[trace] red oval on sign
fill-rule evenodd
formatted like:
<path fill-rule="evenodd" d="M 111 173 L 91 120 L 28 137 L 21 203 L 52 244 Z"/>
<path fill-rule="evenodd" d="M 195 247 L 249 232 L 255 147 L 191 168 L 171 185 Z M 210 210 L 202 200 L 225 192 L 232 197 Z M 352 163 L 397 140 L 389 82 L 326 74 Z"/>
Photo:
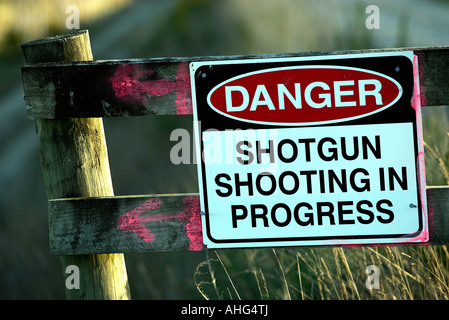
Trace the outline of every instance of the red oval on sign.
<path fill-rule="evenodd" d="M 295 66 L 262 70 L 237 76 L 221 83 L 212 89 L 209 93 L 207 99 L 209 106 L 217 112 L 225 116 L 241 121 L 263 124 L 280 125 L 313 125 L 345 121 L 364 117 L 381 111 L 393 105 L 402 96 L 402 88 L 398 82 L 390 77 L 373 71 L 357 68 L 337 66 Z"/>

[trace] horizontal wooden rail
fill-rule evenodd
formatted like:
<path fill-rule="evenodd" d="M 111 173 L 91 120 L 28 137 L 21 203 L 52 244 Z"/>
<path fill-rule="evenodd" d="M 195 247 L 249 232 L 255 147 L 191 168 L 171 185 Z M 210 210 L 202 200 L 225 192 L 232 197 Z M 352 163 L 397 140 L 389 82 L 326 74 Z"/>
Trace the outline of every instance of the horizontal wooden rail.
<path fill-rule="evenodd" d="M 199 198 L 198 194 L 179 194 L 171 195 L 127 196 L 97 198 L 80 198 L 49 200 L 50 249 L 52 254 L 61 255 L 89 254 L 125 252 L 182 251 L 198 251 L 203 250 Z M 430 240 L 426 245 L 440 245 L 449 244 L 449 187 L 427 187 Z"/>
<path fill-rule="evenodd" d="M 54 63 L 27 65 L 22 68 L 25 99 L 29 118 L 42 118 L 51 119 L 62 118 L 109 117 L 157 115 L 191 114 L 192 110 L 190 86 L 189 63 L 196 61 L 266 58 L 297 57 L 378 52 L 413 51 L 418 57 L 419 64 L 422 106 L 449 105 L 449 47 L 430 47 L 424 48 L 381 49 L 348 51 L 301 53 L 270 55 L 222 56 L 207 57 L 119 60 L 84 62 L 66 64 Z"/>
<path fill-rule="evenodd" d="M 81 198 L 49 200 L 49 218 L 50 250 L 52 254 L 62 255 L 125 252 L 177 251 L 181 250 L 192 251 L 203 250 L 199 197 L 198 194 L 180 194 L 178 195 L 135 196 L 126 196 L 95 198 Z"/>

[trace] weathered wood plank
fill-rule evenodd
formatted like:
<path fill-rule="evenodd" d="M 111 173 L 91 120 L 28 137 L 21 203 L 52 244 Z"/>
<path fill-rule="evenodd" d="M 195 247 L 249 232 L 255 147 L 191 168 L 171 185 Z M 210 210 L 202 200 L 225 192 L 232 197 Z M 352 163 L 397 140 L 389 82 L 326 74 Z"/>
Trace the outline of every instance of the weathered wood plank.
<path fill-rule="evenodd" d="M 429 227 L 430 239 L 429 244 L 434 245 L 445 245 L 449 244 L 449 186 L 441 186 L 439 187 L 428 187 L 427 190 L 428 214 L 429 214 Z"/>
<path fill-rule="evenodd" d="M 438 50 L 438 49 L 418 51 L 416 52 L 418 59 L 420 78 L 421 94 L 421 106 L 432 106 L 449 105 L 449 52 L 447 46 L 446 49 Z"/>
<path fill-rule="evenodd" d="M 172 58 L 97 61 L 66 64 L 54 63 L 28 65 L 23 67 L 22 72 L 27 113 L 30 118 L 45 118 L 49 119 L 60 118 L 108 117 L 178 114 L 191 114 L 192 110 L 188 64 L 194 61 L 294 57 L 402 51 L 414 51 L 418 57 L 420 74 L 422 106 L 449 105 L 449 47 L 429 47 L 425 48 L 380 49 L 351 51 L 313 52 L 272 55 L 222 56 L 208 57 Z"/>
<path fill-rule="evenodd" d="M 49 201 L 50 250 L 52 254 L 60 255 L 123 252 L 182 251 L 199 251 L 203 249 L 199 199 L 198 194 L 179 194 L 177 195 L 133 196 L 123 196 L 119 197 L 58 199 Z M 426 245 L 438 245 L 449 244 L 449 187 L 428 187 L 427 194 L 429 205 L 429 218 L 430 240 Z"/>
<path fill-rule="evenodd" d="M 108 197 L 104 198 L 53 200 L 49 201 L 50 248 L 52 254 L 88 254 L 95 253 L 132 252 L 171 251 L 187 250 L 192 251 L 199 251 L 203 248 L 199 201 L 199 196 L 195 194 L 182 194 L 184 195 L 153 196 Z"/>

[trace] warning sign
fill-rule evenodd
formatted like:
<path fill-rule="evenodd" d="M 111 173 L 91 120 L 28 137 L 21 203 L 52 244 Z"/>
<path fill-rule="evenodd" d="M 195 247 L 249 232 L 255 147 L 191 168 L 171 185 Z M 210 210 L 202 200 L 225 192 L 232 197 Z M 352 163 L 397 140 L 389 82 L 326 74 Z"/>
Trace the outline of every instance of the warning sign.
<path fill-rule="evenodd" d="M 198 167 L 204 242 L 210 248 L 387 243 L 408 243 L 428 241 L 420 104 L 418 96 L 419 88 L 416 74 L 417 62 L 412 51 L 399 53 L 326 56 L 320 57 L 216 61 L 191 64 L 192 94 L 196 135 Z"/>

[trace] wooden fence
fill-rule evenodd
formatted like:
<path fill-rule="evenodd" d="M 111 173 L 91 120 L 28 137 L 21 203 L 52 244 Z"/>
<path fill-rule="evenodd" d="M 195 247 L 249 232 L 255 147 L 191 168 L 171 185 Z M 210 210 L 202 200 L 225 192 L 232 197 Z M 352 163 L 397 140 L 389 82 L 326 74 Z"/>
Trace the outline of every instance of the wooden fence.
<path fill-rule="evenodd" d="M 49 200 L 49 216 L 50 250 L 52 254 L 60 255 L 63 265 L 76 264 L 87 275 L 80 285 L 87 288 L 76 293 L 67 291 L 68 298 L 116 299 L 130 298 L 122 253 L 131 252 L 174 251 L 180 250 L 203 251 L 199 194 L 150 195 L 138 196 L 114 196 L 111 182 L 102 122 L 102 117 L 193 114 L 190 90 L 189 63 L 194 61 L 313 56 L 375 52 L 412 51 L 418 56 L 419 68 L 421 106 L 426 107 L 449 104 L 449 47 L 414 48 L 304 53 L 277 55 L 230 56 L 98 61 L 93 61 L 87 31 L 79 31 L 67 35 L 30 42 L 22 46 L 26 62 L 22 70 L 27 116 L 35 120 L 40 147 L 41 162 Z M 430 238 L 427 245 L 449 244 L 449 187 L 427 187 Z"/>

